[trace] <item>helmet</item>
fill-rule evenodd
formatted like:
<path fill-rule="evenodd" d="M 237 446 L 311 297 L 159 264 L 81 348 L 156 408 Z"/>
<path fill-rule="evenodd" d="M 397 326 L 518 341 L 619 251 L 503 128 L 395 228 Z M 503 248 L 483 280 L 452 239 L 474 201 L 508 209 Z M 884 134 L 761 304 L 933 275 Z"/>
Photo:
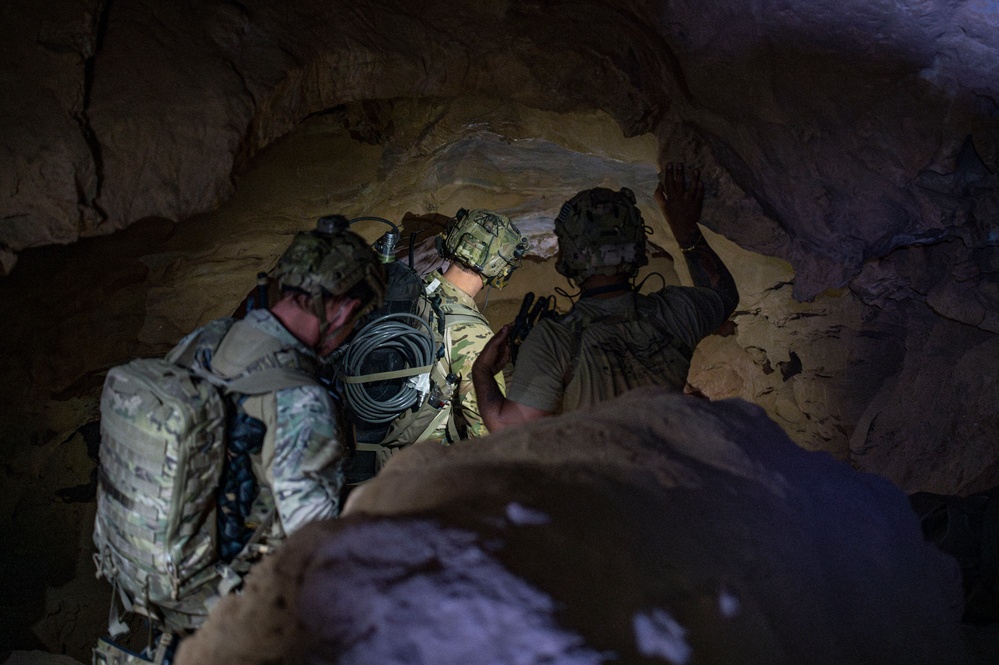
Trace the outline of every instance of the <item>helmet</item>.
<path fill-rule="evenodd" d="M 461 209 L 449 222 L 445 230 L 436 240 L 437 250 L 444 258 L 457 261 L 480 274 L 486 283 L 501 289 L 507 282 L 512 272 L 521 266 L 521 258 L 529 246 L 529 242 L 506 216 L 484 209 L 467 210 Z"/>
<path fill-rule="evenodd" d="M 640 212 L 636 206 L 634 193 L 626 187 L 617 192 L 604 188 L 593 188 L 579 193 L 565 203 L 555 221 L 555 232 L 560 246 L 556 267 L 559 273 L 579 283 L 592 275 L 626 273 L 634 277 L 641 266 L 647 265 L 645 225 Z"/>
<path fill-rule="evenodd" d="M 374 296 L 364 311 L 378 307 L 383 300 L 386 286 L 386 276 L 377 254 L 362 237 L 348 230 L 349 221 L 340 216 L 328 216 L 320 219 L 314 231 L 297 233 L 291 244 L 280 258 L 273 276 L 281 287 L 297 289 L 309 294 L 319 305 L 324 297 L 344 295 L 359 284 L 366 283 Z"/>

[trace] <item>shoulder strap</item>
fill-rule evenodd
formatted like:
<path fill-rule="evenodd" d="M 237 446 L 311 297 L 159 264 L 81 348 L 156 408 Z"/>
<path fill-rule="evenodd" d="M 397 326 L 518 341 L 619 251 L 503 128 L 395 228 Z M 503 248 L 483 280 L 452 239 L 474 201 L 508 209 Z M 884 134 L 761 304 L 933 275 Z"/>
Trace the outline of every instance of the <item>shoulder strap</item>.
<path fill-rule="evenodd" d="M 232 318 L 225 318 L 212 321 L 183 338 L 165 357 L 166 361 L 188 368 L 192 367 L 200 354 L 207 350 L 210 353 L 214 352 L 236 321 Z"/>
<path fill-rule="evenodd" d="M 288 388 L 320 385 L 316 377 L 299 370 L 288 367 L 273 367 L 267 368 L 250 370 L 245 374 L 228 382 L 228 391 L 248 395 L 258 395 L 277 391 Z"/>
<path fill-rule="evenodd" d="M 483 315 L 475 309 L 459 303 L 441 303 L 440 309 L 445 321 L 445 328 L 464 323 L 480 322 L 486 325 L 490 325 Z"/>
<path fill-rule="evenodd" d="M 198 376 L 229 393 L 238 393 L 248 395 L 259 395 L 287 388 L 319 384 L 317 378 L 318 370 L 314 360 L 305 356 L 294 349 L 282 347 L 278 340 L 249 326 L 245 322 L 232 319 L 221 319 L 210 323 L 196 333 L 186 338 L 167 356 L 167 360 L 188 368 Z M 241 337 L 246 337 L 244 356 L 253 359 L 245 365 L 237 353 L 232 359 L 223 351 L 223 346 L 233 339 L 232 334 L 238 331 Z M 223 376 L 214 371 L 212 359 L 216 352 L 226 356 L 223 370 L 232 370 L 233 366 L 242 366 L 242 371 L 233 376 Z"/>

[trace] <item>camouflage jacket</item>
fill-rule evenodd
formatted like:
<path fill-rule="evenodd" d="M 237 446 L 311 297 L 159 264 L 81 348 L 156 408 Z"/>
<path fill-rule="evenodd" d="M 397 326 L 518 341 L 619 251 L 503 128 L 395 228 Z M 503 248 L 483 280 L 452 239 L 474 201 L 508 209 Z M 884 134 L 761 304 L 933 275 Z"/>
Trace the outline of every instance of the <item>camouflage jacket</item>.
<path fill-rule="evenodd" d="M 274 544 L 309 522 L 337 516 L 339 512 L 339 494 L 343 483 L 342 460 L 344 451 L 342 426 L 329 394 L 318 384 L 288 388 L 261 395 L 245 397 L 240 408 L 248 415 L 262 422 L 267 427 L 261 452 L 252 456 L 253 472 L 259 488 L 247 521 L 253 528 L 269 515 L 275 515 L 272 524 L 262 543 Z M 276 339 L 280 348 L 292 350 L 304 358 L 312 360 L 315 354 L 290 333 L 268 310 L 255 310 L 232 328 L 212 358 L 213 371 L 223 376 L 235 376 L 245 369 L 247 361 L 259 356 L 257 349 L 266 346 L 273 347 Z"/>
<path fill-rule="evenodd" d="M 451 328 L 450 368 L 452 373 L 459 377 L 459 381 L 454 406 L 454 416 L 458 432 L 464 437 L 480 437 L 489 433 L 481 418 L 472 381 L 472 366 L 488 340 L 493 336 L 493 332 L 487 324 L 476 322 L 454 324 Z M 435 272 L 424 277 L 425 284 L 430 284 L 435 278 L 441 283 L 435 292 L 441 296 L 442 304 L 458 304 L 478 312 L 478 309 L 472 297 L 442 277 L 441 273 Z M 442 443 L 445 439 L 446 423 L 434 432 L 432 439 Z M 499 373 L 496 378 L 500 385 L 500 390 L 504 389 L 503 376 Z"/>

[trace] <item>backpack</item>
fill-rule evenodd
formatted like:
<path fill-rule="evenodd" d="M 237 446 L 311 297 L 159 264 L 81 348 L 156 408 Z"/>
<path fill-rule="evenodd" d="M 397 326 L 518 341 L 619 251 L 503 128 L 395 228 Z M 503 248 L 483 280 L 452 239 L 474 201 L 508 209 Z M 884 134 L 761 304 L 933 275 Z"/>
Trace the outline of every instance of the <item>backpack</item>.
<path fill-rule="evenodd" d="M 401 447 L 427 439 L 447 420 L 448 437 L 455 440 L 461 437 L 453 417 L 453 398 L 459 379 L 451 373 L 451 329 L 456 325 L 475 321 L 489 324 L 480 313 L 466 306 L 443 303 L 436 291 L 440 283 L 434 279 L 427 286 L 413 269 L 399 262 L 387 263 L 388 280 L 384 305 L 368 316 L 350 341 L 338 349 L 327 367 L 327 375 L 335 396 L 342 401 L 347 418 L 355 427 L 355 452 L 345 468 L 348 484 L 355 484 L 371 477 L 390 456 Z"/>
<path fill-rule="evenodd" d="M 140 358 L 109 370 L 101 396 L 101 439 L 95 536 L 97 576 L 106 578 L 114 588 L 109 629 L 113 639 L 128 629 L 118 618 L 118 599 L 126 612 L 139 613 L 169 631 L 183 633 L 198 628 L 207 615 L 207 601 L 219 593 L 219 583 L 227 571 L 220 563 L 216 521 L 217 493 L 226 455 L 226 429 L 233 412 L 230 396 L 263 394 L 289 387 L 316 384 L 315 373 L 293 349 L 271 349 L 235 378 L 224 379 L 210 373 L 211 355 L 237 322 L 221 318 L 184 339 L 164 358 Z M 271 525 L 268 519 L 254 534 L 255 538 Z"/>

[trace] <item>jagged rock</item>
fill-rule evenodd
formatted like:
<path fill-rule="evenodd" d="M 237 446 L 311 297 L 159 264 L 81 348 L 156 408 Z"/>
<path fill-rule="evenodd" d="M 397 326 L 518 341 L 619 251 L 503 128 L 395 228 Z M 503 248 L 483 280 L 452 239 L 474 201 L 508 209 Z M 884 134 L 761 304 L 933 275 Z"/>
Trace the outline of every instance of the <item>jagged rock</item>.
<path fill-rule="evenodd" d="M 999 350 L 999 338 L 980 330 L 949 321 L 930 322 L 927 328 L 914 328 L 904 343 L 910 350 L 898 374 L 890 379 L 872 399 L 859 420 L 851 442 L 852 456 L 862 468 L 891 478 L 905 490 L 965 495 L 988 490 L 999 485 L 999 452 L 995 444 L 995 432 L 999 425 L 999 404 L 994 396 L 999 392 L 999 374 L 995 371 Z"/>
<path fill-rule="evenodd" d="M 924 541 L 905 495 L 879 477 L 858 473 L 827 455 L 800 450 L 757 408 L 738 400 L 713 403 L 643 388 L 587 413 L 575 413 L 446 448 L 419 444 L 396 457 L 374 481 L 354 492 L 343 520 L 307 526 L 250 576 L 245 593 L 221 600 L 202 630 L 181 644 L 177 665 L 297 662 L 380 663 L 596 663 L 605 661 L 691 663 L 968 663 L 958 627 L 962 593 L 955 563 Z"/>
<path fill-rule="evenodd" d="M 2 373 L 0 516 L 9 518 L 55 445 L 94 415 L 95 393 L 108 366 L 136 354 L 159 354 L 199 322 L 235 311 L 256 271 L 269 269 L 291 235 L 321 214 L 448 214 L 470 202 L 511 213 L 537 245 L 531 263 L 503 294 L 493 293 L 488 315 L 499 326 L 511 317 L 524 290 L 547 292 L 562 282 L 542 259 L 552 256 L 551 217 L 574 191 L 599 184 L 635 188 L 658 247 L 676 254 L 650 198 L 659 164 L 680 159 L 703 168 L 707 190 L 704 224 L 735 273 L 744 297 L 731 334 L 703 342 L 690 375 L 693 387 L 713 397 L 740 396 L 760 404 L 803 447 L 830 451 L 905 487 L 961 492 L 999 485 L 999 467 L 987 442 L 996 440 L 994 336 L 999 329 L 999 83 L 995 75 L 999 20 L 985 0 L 865 1 L 670 2 L 595 0 L 560 4 L 497 0 L 461 6 L 436 0 L 421 3 L 294 0 L 277 5 L 260 0 L 188 2 L 60 0 L 45 3 L 9 2 L 0 6 L 0 242 Z M 131 244 L 128 236 L 66 248 L 36 247 L 139 227 L 150 219 L 179 230 Z M 663 253 L 654 267 L 669 282 L 677 281 L 672 261 Z"/>
<path fill-rule="evenodd" d="M 97 8 L 101 3 L 94 0 L 66 0 L 42 5 L 31 3 L 5 3 L 0 12 L 0 66 L 3 72 L 3 102 L 0 106 L 0 251 L 0 273 L 9 273 L 14 262 L 10 254 L 32 246 L 76 241 L 81 235 L 94 235 L 102 218 L 92 204 L 97 190 L 97 170 L 89 143 L 85 104 L 87 80 L 86 62 L 95 49 Z"/>
<path fill-rule="evenodd" d="M 960 236 L 979 247 L 994 243 L 999 147 L 997 84 L 991 73 L 999 46 L 994 15 L 974 1 L 921 3 L 917 13 L 904 3 L 764 2 L 751 13 L 724 0 L 628 6 L 595 1 L 540 8 L 528 2 L 484 3 L 455 12 L 450 3 L 425 2 L 417 16 L 400 3 L 342 5 L 299 0 L 276 11 L 257 0 L 241 3 L 108 4 L 51 21 L 49 42 L 69 44 L 89 58 L 96 40 L 101 44 L 92 62 L 49 84 L 58 97 L 83 90 L 84 108 L 63 103 L 47 112 L 5 117 L 13 137 L 43 117 L 55 123 L 31 140 L 9 144 L 12 170 L 24 176 L 39 144 L 71 145 L 72 124 L 79 126 L 76 144 L 92 143 L 100 179 L 95 189 L 89 151 L 67 163 L 61 150 L 40 154 L 43 171 L 65 164 L 65 182 L 89 183 L 86 196 L 62 197 L 84 208 L 73 216 L 37 208 L 50 181 L 31 185 L 13 200 L 34 203 L 7 216 L 3 238 L 15 249 L 76 236 L 80 214 L 109 219 L 101 228 L 119 228 L 150 214 L 180 219 L 216 206 L 231 193 L 231 179 L 249 158 L 310 116 L 353 101 L 478 95 L 512 99 L 550 110 L 605 109 L 628 135 L 657 132 L 666 155 L 679 156 L 688 136 L 710 149 L 711 156 L 772 218 L 764 226 L 727 223 L 720 230 L 755 250 L 761 241 L 796 269 L 795 293 L 804 300 L 849 282 L 868 260 L 900 247 Z M 25 77 L 21 96 L 31 105 L 49 94 Z M 36 26 L 38 19 L 11 12 L 11 33 Z M 37 70 L 46 56 L 33 54 L 18 60 Z M 382 131 L 375 115 L 366 140 L 379 141 Z M 83 223 L 82 234 L 96 233 L 95 224 Z M 77 23 L 91 32 L 73 33 Z"/>

